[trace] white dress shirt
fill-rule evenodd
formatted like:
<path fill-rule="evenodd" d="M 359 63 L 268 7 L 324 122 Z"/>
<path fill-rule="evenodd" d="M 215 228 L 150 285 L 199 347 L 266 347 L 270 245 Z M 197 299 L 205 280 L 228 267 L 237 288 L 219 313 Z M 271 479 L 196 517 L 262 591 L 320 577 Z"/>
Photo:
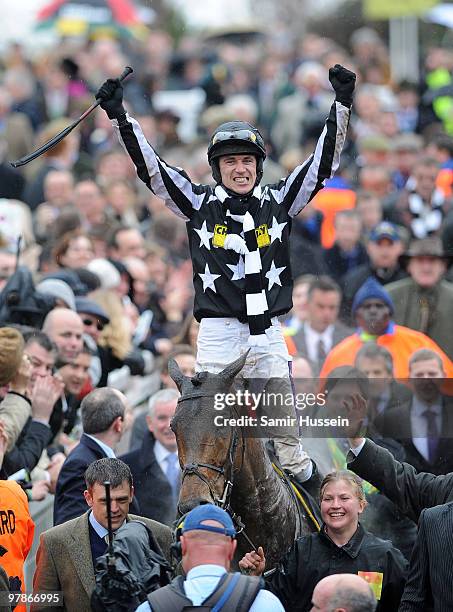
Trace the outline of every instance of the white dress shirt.
<path fill-rule="evenodd" d="M 86 435 L 97 443 L 109 459 L 110 458 L 116 458 L 116 456 L 112 448 L 110 447 L 94 436 L 88 434 L 84 434 Z"/>
<path fill-rule="evenodd" d="M 166 449 L 157 439 L 154 444 L 154 452 L 156 460 L 164 474 L 167 474 L 168 466 L 167 457 L 172 454 L 172 451 Z M 173 453 L 176 454 L 176 451 Z"/>
<path fill-rule="evenodd" d="M 436 426 L 439 437 L 442 431 L 442 406 L 440 398 L 435 404 L 427 405 L 414 395 L 412 401 L 410 417 L 412 436 L 412 442 L 420 454 L 429 462 L 428 441 L 428 419 L 422 414 L 428 410 L 430 410 L 436 414 Z"/>
<path fill-rule="evenodd" d="M 315 330 L 306 322 L 304 325 L 305 338 L 308 356 L 311 362 L 318 363 L 318 349 L 319 341 L 322 340 L 324 345 L 325 354 L 327 355 L 333 347 L 333 340 L 334 324 L 330 325 L 321 333 Z"/>

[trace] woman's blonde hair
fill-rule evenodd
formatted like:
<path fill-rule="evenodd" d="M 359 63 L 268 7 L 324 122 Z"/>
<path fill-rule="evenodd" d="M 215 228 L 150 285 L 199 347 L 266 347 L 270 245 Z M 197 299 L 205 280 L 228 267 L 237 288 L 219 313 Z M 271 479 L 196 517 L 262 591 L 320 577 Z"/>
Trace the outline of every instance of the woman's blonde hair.
<path fill-rule="evenodd" d="M 361 479 L 354 473 L 348 470 L 340 470 L 329 473 L 325 476 L 321 484 L 320 491 L 320 502 L 322 500 L 326 486 L 332 482 L 344 481 L 350 484 L 358 500 L 366 506 L 367 503 Z"/>
<path fill-rule="evenodd" d="M 124 359 L 132 349 L 131 334 L 131 330 L 119 295 L 113 291 L 99 289 L 89 294 L 89 298 L 96 302 L 104 309 L 110 320 L 110 322 L 105 326 L 100 335 L 99 344 L 104 347 L 108 347 L 112 349 L 113 355 L 119 359 Z"/>

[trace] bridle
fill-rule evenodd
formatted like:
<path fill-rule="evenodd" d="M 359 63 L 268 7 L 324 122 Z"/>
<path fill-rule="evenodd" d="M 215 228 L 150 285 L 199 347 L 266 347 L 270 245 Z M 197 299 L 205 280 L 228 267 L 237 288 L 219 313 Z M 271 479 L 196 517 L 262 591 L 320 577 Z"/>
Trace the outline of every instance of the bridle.
<path fill-rule="evenodd" d="M 241 429 L 237 426 L 233 426 L 228 450 L 226 463 L 222 466 L 217 466 L 209 463 L 193 462 L 185 464 L 182 469 L 182 475 L 181 486 L 186 476 L 193 475 L 200 479 L 208 488 L 211 497 L 214 504 L 220 507 L 229 513 L 236 527 L 237 534 L 242 533 L 254 550 L 257 549 L 245 532 L 245 526 L 239 515 L 235 514 L 231 506 L 230 502 L 234 484 L 235 475 L 241 471 L 243 466 L 245 450 L 245 444 Z M 195 390 L 179 398 L 178 405 L 185 401 L 200 398 L 214 398 L 214 395 L 210 393 L 204 393 L 200 390 Z M 200 468 L 208 469 L 217 473 L 217 477 L 212 484 L 208 479 L 200 470 Z M 219 498 L 213 487 L 222 476 L 224 477 L 224 486 L 222 494 Z M 235 471 L 234 466 L 236 454 L 241 439 L 241 466 Z M 238 416 L 233 407 L 233 412 Z"/>

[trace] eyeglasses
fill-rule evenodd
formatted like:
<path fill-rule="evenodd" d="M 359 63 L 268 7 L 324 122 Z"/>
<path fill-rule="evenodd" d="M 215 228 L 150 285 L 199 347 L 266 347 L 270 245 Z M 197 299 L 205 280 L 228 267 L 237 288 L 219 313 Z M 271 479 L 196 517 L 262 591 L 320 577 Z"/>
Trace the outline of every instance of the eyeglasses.
<path fill-rule="evenodd" d="M 94 321 L 90 319 L 83 319 L 83 324 L 88 327 L 90 327 L 94 325 L 96 325 L 98 331 L 103 331 L 104 327 L 104 323 L 103 323 L 99 321 Z"/>
<path fill-rule="evenodd" d="M 244 129 L 245 130 L 231 131 L 224 131 L 214 134 L 212 141 L 213 145 L 220 142 L 232 139 L 238 140 L 249 141 L 255 144 L 257 143 L 257 136 L 253 131 Z"/>

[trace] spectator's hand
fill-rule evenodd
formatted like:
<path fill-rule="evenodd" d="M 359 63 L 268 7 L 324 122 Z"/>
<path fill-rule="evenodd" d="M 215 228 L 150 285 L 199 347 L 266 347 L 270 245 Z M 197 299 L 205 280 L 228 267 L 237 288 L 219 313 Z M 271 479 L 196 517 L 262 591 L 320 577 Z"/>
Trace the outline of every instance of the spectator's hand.
<path fill-rule="evenodd" d="M 345 410 L 345 415 L 349 422 L 349 426 L 347 429 L 347 435 L 351 448 L 357 448 L 363 441 L 366 430 L 365 422 L 367 415 L 367 403 L 365 398 L 357 393 L 351 395 L 349 399 L 344 400 L 343 407 Z"/>
<path fill-rule="evenodd" d="M 58 438 L 59 444 L 61 444 L 64 448 L 64 453 L 66 457 L 79 443 L 79 441 L 75 440 L 74 440 L 64 433 L 61 433 Z"/>
<path fill-rule="evenodd" d="M 329 79 L 336 94 L 336 100 L 348 107 L 352 106 L 353 94 L 355 87 L 356 77 L 355 73 L 345 68 L 339 64 L 337 64 L 329 69 Z"/>
<path fill-rule="evenodd" d="M 263 548 L 259 546 L 258 551 L 253 551 L 245 554 L 243 558 L 239 562 L 239 566 L 242 571 L 246 572 L 251 575 L 260 576 L 264 572 L 266 560 L 265 559 Z"/>
<path fill-rule="evenodd" d="M 46 480 L 42 480 L 34 483 L 31 490 L 31 497 L 32 501 L 40 501 L 44 500 L 49 492 L 49 484 Z"/>
<path fill-rule="evenodd" d="M 30 361 L 27 355 L 23 354 L 22 362 L 15 376 L 9 385 L 9 389 L 23 395 L 26 393 L 27 388 L 32 373 L 32 369 Z"/>
<path fill-rule="evenodd" d="M 126 112 L 122 103 L 123 99 L 123 88 L 119 79 L 107 79 L 99 89 L 95 97 L 102 100 L 100 107 L 105 110 L 110 119 L 118 118 Z"/>
<path fill-rule="evenodd" d="M 31 396 L 32 408 L 32 414 L 33 418 L 48 423 L 52 412 L 56 402 L 60 398 L 64 388 L 64 384 L 61 378 L 56 376 L 48 375 L 46 376 L 37 378 L 34 384 Z"/>

